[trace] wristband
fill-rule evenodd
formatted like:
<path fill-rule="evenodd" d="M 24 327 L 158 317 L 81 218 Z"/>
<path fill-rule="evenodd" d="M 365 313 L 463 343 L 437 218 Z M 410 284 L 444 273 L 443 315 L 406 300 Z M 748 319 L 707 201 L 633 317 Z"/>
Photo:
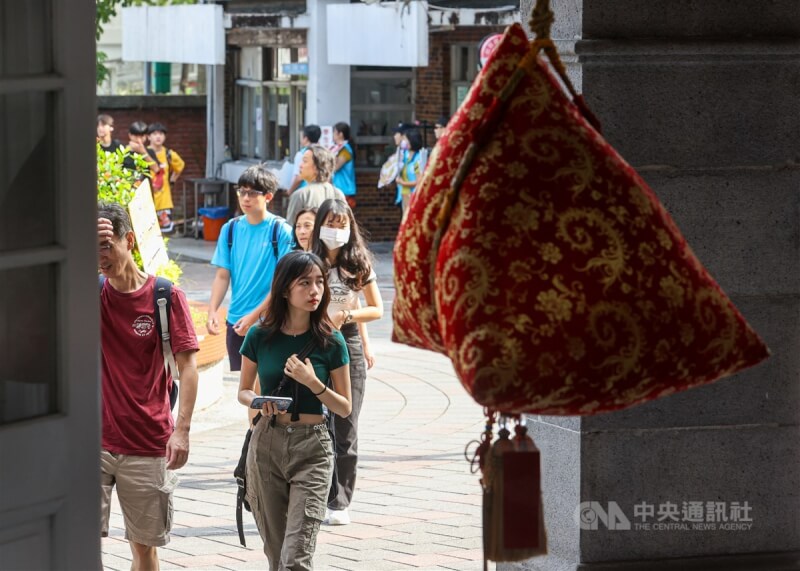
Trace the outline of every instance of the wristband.
<path fill-rule="evenodd" d="M 326 392 L 328 388 L 327 385 L 323 385 L 323 390 L 318 393 L 311 393 L 315 396 L 319 396 Z"/>

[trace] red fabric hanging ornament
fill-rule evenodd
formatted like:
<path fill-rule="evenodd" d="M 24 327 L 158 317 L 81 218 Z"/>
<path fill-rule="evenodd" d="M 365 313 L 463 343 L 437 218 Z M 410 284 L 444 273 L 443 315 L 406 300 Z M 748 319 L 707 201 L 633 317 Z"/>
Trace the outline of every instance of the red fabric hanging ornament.
<path fill-rule="evenodd" d="M 448 354 L 460 380 L 479 404 L 505 412 L 562 415 L 584 415 L 620 409 L 717 380 L 760 362 L 769 355 L 766 347 L 694 255 L 676 226 L 647 184 L 592 127 L 596 122 L 572 88 L 548 36 L 553 14 L 538 8 L 538 39 L 531 44 L 519 24 L 509 27 L 434 149 L 395 244 L 394 341 Z M 550 59 L 573 98 L 568 97 L 540 54 L 542 50 Z"/>
<path fill-rule="evenodd" d="M 525 427 L 517 424 L 514 438 L 509 440 L 510 432 L 505 426 L 506 418 L 495 442 L 491 443 L 494 413 L 489 413 L 489 419 L 480 443 L 471 461 L 474 469 L 477 463 L 482 473 L 481 482 L 483 493 L 483 543 L 485 560 L 502 561 L 519 561 L 547 553 L 546 539 L 541 491 L 540 455 Z"/>

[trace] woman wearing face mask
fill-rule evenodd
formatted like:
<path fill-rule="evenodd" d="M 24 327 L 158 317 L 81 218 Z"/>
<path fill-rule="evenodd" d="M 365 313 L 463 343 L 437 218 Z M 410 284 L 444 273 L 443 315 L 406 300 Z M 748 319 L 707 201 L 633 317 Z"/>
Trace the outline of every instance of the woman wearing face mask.
<path fill-rule="evenodd" d="M 306 210 L 302 210 L 298 213 L 295 226 L 294 238 L 297 250 L 306 251 L 311 251 L 312 247 L 312 236 L 315 223 L 315 218 L 319 208 L 311 208 Z M 366 322 L 359 322 L 358 327 L 362 342 L 367 369 L 371 369 L 374 365 L 375 360 L 372 352 Z M 358 303 L 358 309 L 362 306 L 359 298 Z"/>
<path fill-rule="evenodd" d="M 402 221 L 406 218 L 412 194 L 415 190 L 418 180 L 421 176 L 425 166 L 422 159 L 424 154 L 421 151 L 423 144 L 422 135 L 416 130 L 410 130 L 405 133 L 405 140 L 408 147 L 403 158 L 396 181 L 397 185 L 397 198 L 396 203 L 400 202 L 402 206 Z"/>
<path fill-rule="evenodd" d="M 350 207 L 342 200 L 327 200 L 321 205 L 317 214 L 312 242 L 314 252 L 327 263 L 331 301 L 328 307 L 328 313 L 335 327 L 340 329 L 346 341 L 350 357 L 350 371 L 352 398 L 352 412 L 347 418 L 334 417 L 334 431 L 336 443 L 337 480 L 333 482 L 335 498 L 328 503 L 327 523 L 331 525 L 344 525 L 350 523 L 349 509 L 356 481 L 358 417 L 364 396 L 366 373 L 364 350 L 357 325 L 381 318 L 383 314 L 383 306 L 373 266 L 371 253 L 366 246 Z M 363 293 L 365 303 L 363 307 L 359 306 L 359 293 Z"/>
<path fill-rule="evenodd" d="M 330 198 L 344 200 L 345 198 L 342 192 L 331 184 L 336 161 L 332 153 L 320 145 L 312 144 L 303 154 L 299 170 L 299 176 L 309 184 L 294 191 L 290 197 L 286 220 L 290 225 L 294 226 L 300 211 L 316 208 L 326 200 Z"/>

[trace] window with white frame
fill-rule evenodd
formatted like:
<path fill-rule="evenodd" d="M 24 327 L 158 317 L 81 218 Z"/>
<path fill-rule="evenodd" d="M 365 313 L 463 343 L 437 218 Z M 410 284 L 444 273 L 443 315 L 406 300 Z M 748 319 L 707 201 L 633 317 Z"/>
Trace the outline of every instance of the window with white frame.
<path fill-rule="evenodd" d="M 393 129 L 399 122 L 410 123 L 414 115 L 413 84 L 414 80 L 412 68 L 399 68 L 356 66 L 351 69 L 351 131 L 357 144 L 356 165 L 363 167 L 380 167 L 394 150 Z"/>
<path fill-rule="evenodd" d="M 479 48 L 477 44 L 453 44 L 451 47 L 451 69 L 450 78 L 451 82 L 450 105 L 450 112 L 452 116 L 464 100 L 478 72 Z"/>
<path fill-rule="evenodd" d="M 239 77 L 236 81 L 236 157 L 261 161 L 290 159 L 299 142 L 299 133 L 305 121 L 305 99 L 307 79 L 307 48 L 274 48 L 257 47 L 242 49 L 239 65 Z"/>

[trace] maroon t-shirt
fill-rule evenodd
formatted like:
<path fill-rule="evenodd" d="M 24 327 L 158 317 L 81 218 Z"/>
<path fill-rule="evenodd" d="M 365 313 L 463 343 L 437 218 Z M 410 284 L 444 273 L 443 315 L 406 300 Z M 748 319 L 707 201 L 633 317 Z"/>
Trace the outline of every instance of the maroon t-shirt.
<path fill-rule="evenodd" d="M 143 456 L 161 456 L 165 454 L 166 444 L 174 429 L 169 400 L 172 379 L 167 377 L 154 311 L 154 296 L 155 278 L 150 275 L 144 286 L 133 293 L 120 293 L 106 280 L 100 293 L 101 305 L 102 427 L 102 447 L 112 453 Z M 173 354 L 198 350 L 198 343 L 185 295 L 176 285 L 172 289 L 169 329 Z"/>

